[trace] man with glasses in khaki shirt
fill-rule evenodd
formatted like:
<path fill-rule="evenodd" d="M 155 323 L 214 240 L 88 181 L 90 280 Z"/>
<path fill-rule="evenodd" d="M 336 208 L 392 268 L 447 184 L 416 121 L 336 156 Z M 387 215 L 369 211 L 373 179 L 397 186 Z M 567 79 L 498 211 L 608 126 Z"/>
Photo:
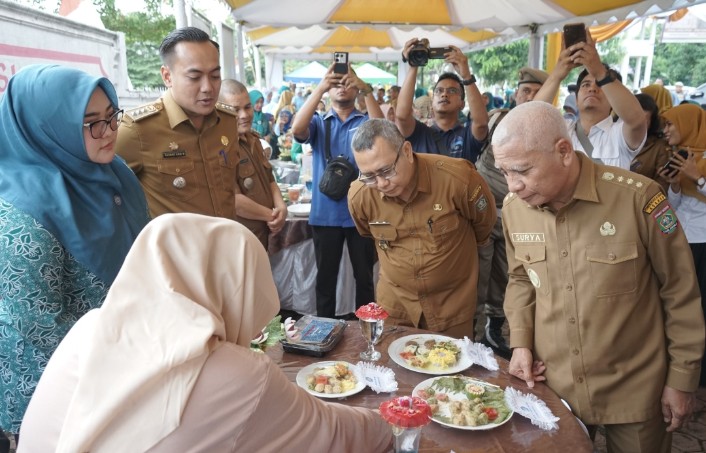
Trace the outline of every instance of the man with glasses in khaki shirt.
<path fill-rule="evenodd" d="M 489 188 L 470 162 L 445 156 L 415 153 L 393 123 L 379 119 L 372 119 L 359 127 L 352 141 L 355 159 L 360 171 L 360 179 L 352 184 L 348 197 L 349 209 L 360 235 L 374 238 L 380 262 L 380 277 L 376 290 L 377 302 L 388 311 L 393 323 L 418 327 L 460 338 L 472 335 L 478 273 L 478 246 L 488 240 L 496 219 L 495 203 Z"/>

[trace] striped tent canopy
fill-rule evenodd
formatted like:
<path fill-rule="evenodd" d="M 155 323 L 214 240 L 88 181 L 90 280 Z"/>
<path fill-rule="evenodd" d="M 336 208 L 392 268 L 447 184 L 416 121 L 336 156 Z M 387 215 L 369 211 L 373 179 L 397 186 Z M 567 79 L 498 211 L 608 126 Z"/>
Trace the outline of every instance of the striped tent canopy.
<path fill-rule="evenodd" d="M 334 51 L 345 51 L 358 54 L 365 53 L 394 54 L 396 58 L 405 42 L 412 37 L 428 37 L 432 46 L 456 45 L 466 51 L 474 50 L 526 37 L 533 33 L 542 34 L 558 31 L 565 23 L 581 21 L 589 25 L 606 24 L 665 12 L 706 2 L 705 0 L 443 0 L 264 0 L 226 0 L 232 6 L 232 15 L 244 28 L 252 42 L 264 52 L 329 54 Z"/>

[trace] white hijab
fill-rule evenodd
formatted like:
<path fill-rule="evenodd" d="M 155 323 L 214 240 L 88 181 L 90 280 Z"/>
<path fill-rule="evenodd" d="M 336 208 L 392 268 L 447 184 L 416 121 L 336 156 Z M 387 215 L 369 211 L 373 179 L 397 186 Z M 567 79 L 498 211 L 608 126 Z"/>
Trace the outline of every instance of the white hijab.
<path fill-rule="evenodd" d="M 90 332 L 79 360 L 79 378 L 59 439 L 57 452 L 107 452 L 124 451 L 128 438 L 131 451 L 146 451 L 176 429 L 193 387 L 209 354 L 223 341 L 248 347 L 251 340 L 279 310 L 279 300 L 272 278 L 268 258 L 258 239 L 242 225 L 227 219 L 191 214 L 165 214 L 150 222 L 135 241 L 102 307 L 87 314 L 73 327 Z"/>

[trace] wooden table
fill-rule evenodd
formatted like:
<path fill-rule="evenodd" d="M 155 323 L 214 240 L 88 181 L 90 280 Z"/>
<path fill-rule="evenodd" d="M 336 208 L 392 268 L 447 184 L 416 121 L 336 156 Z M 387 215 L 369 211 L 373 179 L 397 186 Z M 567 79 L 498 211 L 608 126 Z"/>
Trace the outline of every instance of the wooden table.
<path fill-rule="evenodd" d="M 504 387 L 511 386 L 525 393 L 532 393 L 544 401 L 554 414 L 560 418 L 558 430 L 545 431 L 531 424 L 529 420 L 515 413 L 506 424 L 487 431 L 470 431 L 448 428 L 433 422 L 424 428 L 420 445 L 420 452 L 448 453 L 452 450 L 457 453 L 478 452 L 563 452 L 580 453 L 593 451 L 592 443 L 577 420 L 551 389 L 542 383 L 537 383 L 531 391 L 522 381 L 507 374 L 508 361 L 498 358 L 501 370 L 489 371 L 475 365 L 462 373 Z M 357 394 L 341 400 L 334 400 L 344 404 L 377 409 L 382 402 L 397 396 L 411 395 L 413 388 L 420 382 L 433 376 L 410 371 L 398 365 L 390 359 L 387 351 L 391 342 L 403 336 L 431 332 L 405 327 L 384 335 L 376 349 L 382 353 L 382 357 L 377 363 L 394 370 L 399 387 L 398 392 L 376 394 L 370 387 Z M 360 361 L 358 354 L 366 348 L 366 343 L 362 336 L 357 322 L 350 322 L 340 343 L 322 359 L 283 352 L 280 344 L 267 350 L 267 354 L 278 363 L 291 381 L 295 383 L 298 370 L 317 361 L 340 360 L 355 364 Z"/>

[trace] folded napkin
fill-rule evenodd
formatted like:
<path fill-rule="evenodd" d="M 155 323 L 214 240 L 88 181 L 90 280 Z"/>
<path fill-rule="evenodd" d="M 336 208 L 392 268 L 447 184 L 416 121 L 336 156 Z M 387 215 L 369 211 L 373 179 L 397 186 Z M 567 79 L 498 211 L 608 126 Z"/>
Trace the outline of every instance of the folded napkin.
<path fill-rule="evenodd" d="M 471 341 L 468 337 L 464 337 L 464 339 L 457 341 L 461 348 L 470 358 L 473 364 L 477 364 L 484 368 L 493 371 L 500 369 L 498 363 L 491 348 L 479 343 Z"/>
<path fill-rule="evenodd" d="M 559 418 L 555 416 L 542 400 L 531 394 L 525 394 L 511 387 L 505 388 L 505 401 L 508 407 L 517 413 L 529 419 L 533 425 L 545 430 L 549 430 L 558 429 L 558 424 Z"/>
<path fill-rule="evenodd" d="M 398 387 L 394 372 L 388 368 L 368 362 L 357 362 L 356 367 L 363 380 L 367 386 L 377 393 L 390 393 L 396 391 Z"/>

